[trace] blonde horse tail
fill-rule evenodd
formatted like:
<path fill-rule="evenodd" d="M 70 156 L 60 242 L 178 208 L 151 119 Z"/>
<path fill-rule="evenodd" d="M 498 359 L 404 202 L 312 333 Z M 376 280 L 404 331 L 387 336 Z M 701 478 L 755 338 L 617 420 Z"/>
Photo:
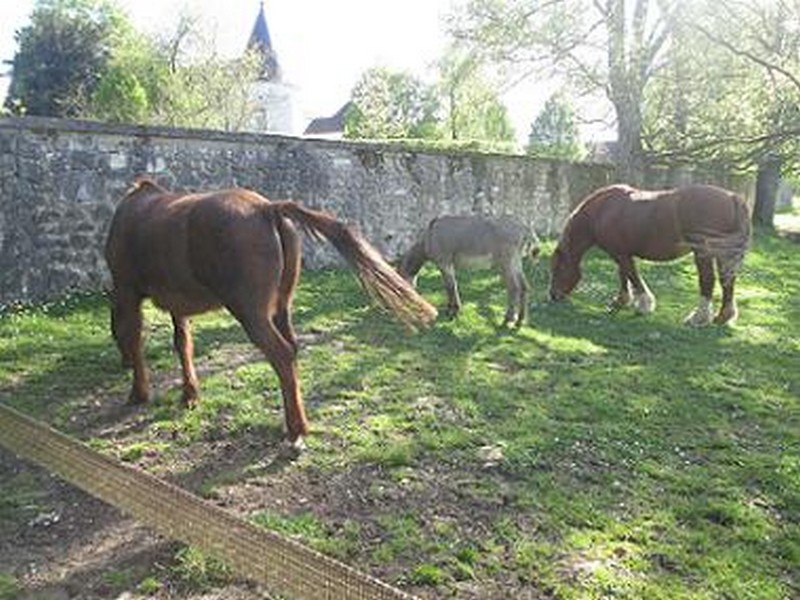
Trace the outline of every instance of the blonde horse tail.
<path fill-rule="evenodd" d="M 732 194 L 731 198 L 734 204 L 735 218 L 735 228 L 723 241 L 718 255 L 719 259 L 720 276 L 723 281 L 731 280 L 741 268 L 745 255 L 751 243 L 752 233 L 752 226 L 749 208 L 745 200 L 738 195 Z"/>
<path fill-rule="evenodd" d="M 363 287 L 373 299 L 390 311 L 408 327 L 427 326 L 437 317 L 437 310 L 423 298 L 383 259 L 379 252 L 356 231 L 327 213 L 306 208 L 292 201 L 266 203 L 263 210 L 268 215 L 278 215 L 290 219 L 298 225 L 308 234 L 316 239 L 325 238 L 331 243 L 355 271 Z"/>
<path fill-rule="evenodd" d="M 752 223 L 749 208 L 745 200 L 739 196 L 734 196 L 734 201 L 735 205 L 737 229 L 734 235 L 734 241 L 732 253 L 731 266 L 733 270 L 732 275 L 741 268 L 745 255 L 750 246 L 752 237 Z"/>

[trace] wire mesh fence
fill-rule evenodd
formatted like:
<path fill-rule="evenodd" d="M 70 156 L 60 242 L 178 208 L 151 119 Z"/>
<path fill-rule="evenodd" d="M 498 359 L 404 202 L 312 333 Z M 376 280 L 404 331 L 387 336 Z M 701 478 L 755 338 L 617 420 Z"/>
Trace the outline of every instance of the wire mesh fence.
<path fill-rule="evenodd" d="M 0 444 L 24 459 L 34 462 L 90 494 L 112 505 L 166 536 L 198 547 L 220 558 L 237 574 L 265 585 L 270 592 L 289 599 L 308 600 L 411 600 L 412 596 L 299 543 L 240 519 L 178 487 L 94 451 L 85 445 L 0 403 Z"/>

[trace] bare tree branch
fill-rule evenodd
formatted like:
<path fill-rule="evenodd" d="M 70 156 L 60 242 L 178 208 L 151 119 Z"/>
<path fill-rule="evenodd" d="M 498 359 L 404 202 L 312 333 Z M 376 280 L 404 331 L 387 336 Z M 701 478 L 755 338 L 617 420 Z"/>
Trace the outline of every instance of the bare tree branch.
<path fill-rule="evenodd" d="M 708 29 L 697 23 L 691 23 L 688 25 L 705 36 L 711 41 L 723 47 L 727 50 L 736 55 L 745 58 L 754 63 L 764 68 L 769 72 L 775 72 L 781 74 L 787 79 L 800 91 L 800 80 L 792 73 L 786 69 L 767 60 L 762 58 L 747 50 L 741 48 L 722 38 L 711 33 Z"/>

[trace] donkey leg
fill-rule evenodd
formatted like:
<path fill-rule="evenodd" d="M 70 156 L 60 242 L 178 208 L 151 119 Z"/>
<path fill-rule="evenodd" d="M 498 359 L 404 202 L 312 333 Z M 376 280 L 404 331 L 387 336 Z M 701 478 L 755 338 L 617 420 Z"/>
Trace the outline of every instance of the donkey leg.
<path fill-rule="evenodd" d="M 714 273 L 713 258 L 709 256 L 695 252 L 694 257 L 695 262 L 698 273 L 698 279 L 700 296 L 697 307 L 684 319 L 684 323 L 691 326 L 700 327 L 705 326 L 711 323 L 713 313 L 712 300 L 714 281 Z"/>
<path fill-rule="evenodd" d="M 242 315 L 235 314 L 253 343 L 261 350 L 276 372 L 280 382 L 282 392 L 287 439 L 295 447 L 302 447 L 302 436 L 307 435 L 309 429 L 298 381 L 297 368 L 294 349 L 288 340 L 283 337 L 275 325 L 272 318 L 254 312 L 254 314 Z"/>
<path fill-rule="evenodd" d="M 518 273 L 517 272 L 519 293 L 518 300 L 518 307 L 519 307 L 517 320 L 515 324 L 516 327 L 520 327 L 526 319 L 528 314 L 528 295 L 530 286 L 524 273 L 520 266 Z"/>
<path fill-rule="evenodd" d="M 503 324 L 505 326 L 514 321 L 516 327 L 520 327 L 526 315 L 527 291 L 527 285 L 522 270 L 521 261 L 512 258 L 505 263 L 502 267 L 502 273 L 507 292 L 507 308 Z"/>
<path fill-rule="evenodd" d="M 190 322 L 188 318 L 178 316 L 172 313 L 173 331 L 173 342 L 175 350 L 179 357 L 182 371 L 182 403 L 186 406 L 191 407 L 197 404 L 199 397 L 199 386 L 193 362 L 193 356 L 194 348 Z"/>
<path fill-rule="evenodd" d="M 455 317 L 461 309 L 461 301 L 455 274 L 455 268 L 453 263 L 438 266 L 440 270 L 448 301 L 446 312 L 449 317 Z"/>
<path fill-rule="evenodd" d="M 728 263 L 718 258 L 716 261 L 720 284 L 722 289 L 722 304 L 718 313 L 714 319 L 714 323 L 718 324 L 722 324 L 735 322 L 738 316 L 738 311 L 735 300 L 734 294 L 735 278 L 736 280 L 735 272 Z"/>
<path fill-rule="evenodd" d="M 149 399 L 149 380 L 142 349 L 142 298 L 132 293 L 121 293 L 117 291 L 113 294 L 112 317 L 112 331 L 122 357 L 123 364 L 133 367 L 133 379 L 132 386 L 129 396 L 129 402 L 133 404 L 146 403 Z"/>

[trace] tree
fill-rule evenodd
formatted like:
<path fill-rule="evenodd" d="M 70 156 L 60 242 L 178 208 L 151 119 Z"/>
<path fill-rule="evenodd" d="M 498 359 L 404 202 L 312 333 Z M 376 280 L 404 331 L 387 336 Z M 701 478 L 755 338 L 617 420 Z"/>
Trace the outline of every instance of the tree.
<path fill-rule="evenodd" d="M 562 77 L 584 92 L 604 95 L 614 108 L 618 140 L 620 177 L 633 182 L 641 181 L 644 163 L 641 135 L 644 92 L 657 65 L 669 32 L 670 15 L 677 3 L 669 0 L 652 3 L 647 0 L 554 0 L 536 4 L 525 0 L 469 0 L 464 11 L 451 22 L 451 33 L 475 52 L 481 53 L 491 62 L 508 65 L 523 78 L 535 75 L 539 77 Z"/>
<path fill-rule="evenodd" d="M 440 75 L 439 91 L 442 97 L 441 103 L 444 109 L 446 122 L 444 136 L 452 140 L 464 140 L 486 142 L 514 143 L 515 133 L 506 109 L 497 96 L 497 86 L 492 84 L 484 74 L 482 66 L 474 55 L 460 53 L 453 47 L 439 63 Z"/>
<path fill-rule="evenodd" d="M 125 17 L 112 3 L 105 0 L 39 0 L 31 16 L 30 24 L 19 30 L 14 36 L 19 46 L 12 62 L 12 78 L 5 104 L 11 111 L 44 116 L 75 116 L 80 110 L 81 100 L 92 94 L 108 62 L 114 33 L 125 25 Z"/>
<path fill-rule="evenodd" d="M 248 53 L 239 59 L 227 60 L 219 57 L 212 37 L 206 33 L 199 19 L 189 14 L 181 14 L 170 33 L 157 37 L 145 36 L 133 30 L 119 36 L 109 65 L 84 109 L 83 116 L 104 120 L 232 130 L 243 130 L 252 119 L 256 109 L 251 87 L 257 76 L 260 58 L 254 53 Z"/>
<path fill-rule="evenodd" d="M 394 72 L 381 66 L 366 71 L 354 87 L 351 98 L 353 105 L 347 116 L 345 126 L 345 137 L 365 139 L 435 138 L 439 137 L 439 117 L 440 105 L 434 89 L 408 73 Z"/>
<path fill-rule="evenodd" d="M 797 18 L 800 5 L 799 0 L 761 0 L 750 2 L 724 0 L 716 3 L 695 3 L 675 15 L 673 30 L 674 41 L 667 53 L 667 67 L 656 79 L 648 94 L 645 137 L 652 150 L 669 159 L 697 163 L 723 163 L 747 170 L 758 170 L 755 221 L 771 226 L 779 176 L 800 172 L 798 137 L 800 126 L 800 23 Z"/>
<path fill-rule="evenodd" d="M 562 93 L 557 93 L 550 97 L 532 125 L 528 141 L 527 152 L 536 156 L 576 160 L 582 158 L 585 152 L 579 138 L 577 124 L 572 106 Z"/>

